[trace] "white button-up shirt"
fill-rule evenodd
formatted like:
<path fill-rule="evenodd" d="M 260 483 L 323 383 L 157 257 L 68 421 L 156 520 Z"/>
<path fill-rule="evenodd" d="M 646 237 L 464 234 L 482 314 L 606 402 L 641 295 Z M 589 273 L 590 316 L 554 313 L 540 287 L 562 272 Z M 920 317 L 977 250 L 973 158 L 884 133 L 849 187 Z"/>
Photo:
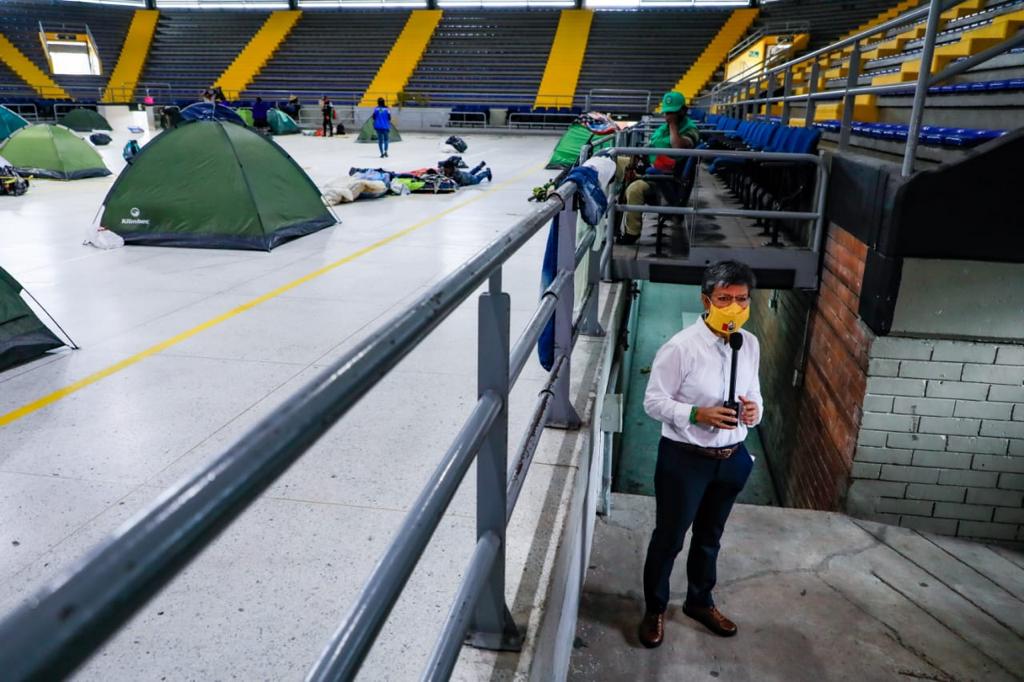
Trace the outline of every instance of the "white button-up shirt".
<path fill-rule="evenodd" d="M 657 353 L 652 366 L 644 400 L 644 408 L 648 415 L 662 423 L 662 435 L 672 440 L 704 447 L 725 447 L 741 442 L 747 437 L 748 427 L 740 420 L 736 429 L 723 429 L 690 423 L 691 408 L 721 406 L 728 398 L 732 351 L 725 340 L 713 333 L 702 318 L 672 337 Z M 744 341 L 737 358 L 736 401 L 742 396 L 758 405 L 758 424 L 763 414 L 763 403 L 758 376 L 759 362 L 759 346 L 756 336 L 741 329 Z"/>

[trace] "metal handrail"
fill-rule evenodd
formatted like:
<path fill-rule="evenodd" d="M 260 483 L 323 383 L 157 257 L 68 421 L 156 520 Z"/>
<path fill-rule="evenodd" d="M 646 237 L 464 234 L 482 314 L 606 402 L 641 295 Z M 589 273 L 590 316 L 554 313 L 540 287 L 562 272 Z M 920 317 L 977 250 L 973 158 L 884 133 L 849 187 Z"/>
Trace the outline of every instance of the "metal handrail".
<path fill-rule="evenodd" d="M 708 208 L 613 204 L 610 208 L 611 215 L 618 211 L 645 213 L 657 213 L 669 215 L 695 215 L 807 220 L 814 221 L 814 230 L 809 248 L 815 252 L 820 252 L 825 230 L 825 202 L 828 178 L 828 163 L 819 155 L 778 152 L 737 151 L 701 149 L 657 149 L 658 155 L 676 159 L 695 158 L 731 158 L 761 161 L 787 161 L 812 164 L 817 168 L 817 181 L 814 193 L 814 202 L 810 211 L 773 211 L 719 207 Z M 651 154 L 651 149 L 647 147 L 617 147 L 610 148 L 607 153 L 614 158 L 621 156 L 641 156 Z M 614 219 L 610 217 L 608 231 L 611 240 Z"/>
<path fill-rule="evenodd" d="M 310 680 L 349 679 L 359 667 L 471 463 L 476 457 L 478 480 L 478 546 L 457 603 L 431 663 L 449 669 L 469 622 L 483 643 L 507 626 L 507 606 L 494 622 L 492 606 L 504 602 L 505 526 L 545 423 L 579 426 L 569 395 L 570 357 L 577 334 L 597 332 L 597 258 L 590 257 L 588 295 L 574 329 L 572 273 L 594 240 L 593 230 L 576 249 L 575 185 L 567 182 L 543 203 L 377 331 L 332 364 L 213 461 L 167 492 L 59 581 L 48 586 L 0 622 L 0 665 L 6 679 L 51 678 L 69 675 L 206 547 L 383 377 L 485 281 L 491 284 L 480 300 L 480 399 L 416 502 L 346 619 L 311 674 Z M 554 308 L 542 301 L 544 323 L 554 317 L 556 362 L 535 412 L 543 417 L 533 421 L 516 455 L 509 480 L 505 448 L 508 391 L 522 367 L 525 349 L 535 344 L 544 325 L 531 324 L 515 346 L 515 372 L 510 364 L 508 326 L 509 296 L 501 291 L 501 265 L 554 217 L 558 228 L 558 270 Z"/>
<path fill-rule="evenodd" d="M 843 102 L 838 149 L 845 151 L 851 141 L 855 96 L 870 94 L 890 94 L 914 92 L 908 134 L 902 162 L 902 173 L 905 177 L 913 172 L 922 120 L 929 87 L 952 77 L 1024 43 L 1024 33 L 1017 34 L 966 59 L 951 64 L 937 73 L 930 73 L 942 13 L 963 0 L 930 0 L 928 4 L 881 24 L 769 70 L 753 79 L 720 84 L 709 94 L 696 100 L 702 106 L 710 98 L 711 104 L 726 107 L 739 116 L 756 114 L 758 105 L 766 104 L 766 111 L 770 112 L 772 103 L 782 103 L 782 124 L 789 124 L 791 102 L 806 103 L 805 125 L 813 126 L 816 101 L 840 98 Z M 860 86 L 861 56 L 865 48 L 859 40 L 884 33 L 890 29 L 912 23 L 919 24 L 922 17 L 927 24 L 919 59 L 921 64 L 916 83 L 901 83 Z M 818 91 L 819 57 L 851 44 L 845 87 Z M 792 94 L 793 66 L 811 60 L 811 73 L 806 94 Z M 777 74 L 784 73 L 782 96 L 772 96 L 778 84 Z M 766 80 L 767 87 L 762 88 L 761 83 Z M 756 96 L 765 89 L 765 96 Z"/>
<path fill-rule="evenodd" d="M 809 61 L 816 60 L 823 55 L 828 55 L 848 45 L 855 45 L 865 38 L 873 36 L 912 22 L 916 23 L 921 18 L 926 18 L 931 9 L 929 5 L 923 5 L 874 27 L 869 28 L 814 51 L 794 58 L 782 64 L 767 70 L 757 80 L 761 80 L 765 77 L 785 72 L 802 63 Z M 964 0 L 942 0 L 941 13 L 959 4 Z M 747 83 L 734 83 L 734 89 L 738 89 L 743 85 Z M 698 103 L 705 98 L 697 98 Z"/>
<path fill-rule="evenodd" d="M 806 21 L 794 21 L 796 22 L 775 23 L 771 23 L 764 25 L 730 50 L 727 56 L 727 61 L 731 61 L 736 56 L 765 36 L 791 33 L 810 32 L 810 23 Z"/>

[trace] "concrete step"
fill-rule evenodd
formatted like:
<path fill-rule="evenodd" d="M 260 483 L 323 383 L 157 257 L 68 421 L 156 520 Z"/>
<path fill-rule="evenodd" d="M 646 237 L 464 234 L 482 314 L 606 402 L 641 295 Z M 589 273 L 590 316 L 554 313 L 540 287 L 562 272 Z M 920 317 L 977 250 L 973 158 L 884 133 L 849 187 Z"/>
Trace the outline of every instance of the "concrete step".
<path fill-rule="evenodd" d="M 643 609 L 641 575 L 647 540 L 654 523 L 654 499 L 615 494 L 611 515 L 598 521 L 588 576 L 581 605 L 569 680 L 682 680 L 716 678 L 723 680 L 1016 680 L 1024 665 L 1024 552 L 962 541 L 854 519 L 837 513 L 736 505 L 722 541 L 716 599 L 719 608 L 736 621 L 741 631 L 735 639 L 719 639 L 680 612 L 686 585 L 685 548 L 674 572 L 672 602 L 667 613 L 665 643 L 657 650 L 641 648 L 634 632 Z"/>

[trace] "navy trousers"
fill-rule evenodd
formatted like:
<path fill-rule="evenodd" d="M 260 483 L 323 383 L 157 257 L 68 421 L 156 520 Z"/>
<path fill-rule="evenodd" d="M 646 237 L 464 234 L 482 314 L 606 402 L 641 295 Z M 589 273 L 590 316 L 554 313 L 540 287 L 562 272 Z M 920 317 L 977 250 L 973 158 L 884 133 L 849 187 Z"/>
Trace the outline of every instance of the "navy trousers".
<path fill-rule="evenodd" d="M 688 587 L 686 601 L 691 607 L 713 607 L 712 591 L 716 583 L 716 566 L 722 533 L 736 498 L 745 485 L 753 466 L 753 461 L 743 444 L 727 460 L 718 460 L 687 452 L 675 441 L 662 437 L 659 444 L 655 476 L 656 524 L 648 549 L 644 570 L 644 588 L 647 613 L 665 613 L 670 597 L 670 578 L 675 560 L 683 547 L 686 533 L 692 525 L 691 545 L 687 562 Z"/>

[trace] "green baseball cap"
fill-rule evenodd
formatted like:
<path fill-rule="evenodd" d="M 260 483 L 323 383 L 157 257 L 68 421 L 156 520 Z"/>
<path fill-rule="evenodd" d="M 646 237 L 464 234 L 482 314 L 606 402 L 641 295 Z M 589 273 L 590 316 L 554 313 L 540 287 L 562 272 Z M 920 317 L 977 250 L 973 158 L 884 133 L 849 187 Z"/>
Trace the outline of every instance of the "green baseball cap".
<path fill-rule="evenodd" d="M 672 91 L 665 93 L 661 101 L 661 110 L 665 113 L 677 112 L 686 106 L 686 99 L 684 95 L 678 92 Z"/>

